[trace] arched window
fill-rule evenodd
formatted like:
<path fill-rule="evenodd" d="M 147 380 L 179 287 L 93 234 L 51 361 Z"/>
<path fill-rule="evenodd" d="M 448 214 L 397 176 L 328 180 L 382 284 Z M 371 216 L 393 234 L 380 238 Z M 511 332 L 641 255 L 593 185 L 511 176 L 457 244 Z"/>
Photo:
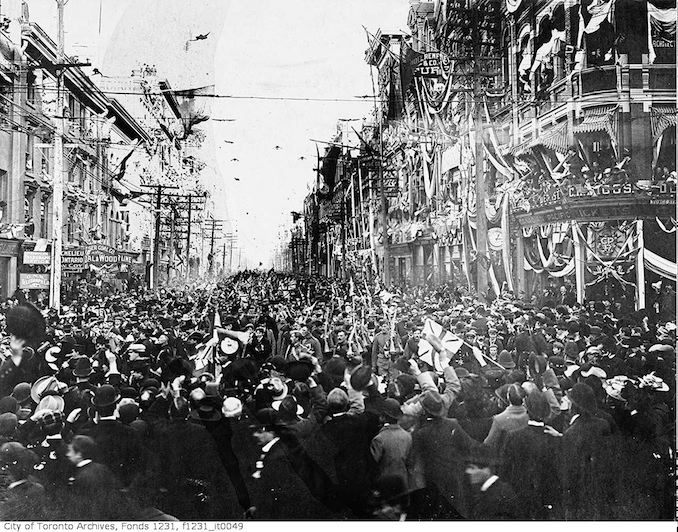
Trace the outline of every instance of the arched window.
<path fill-rule="evenodd" d="M 565 39 L 557 41 L 554 46 L 553 55 L 554 79 L 557 80 L 564 78 L 566 74 L 565 69 Z M 552 18 L 553 29 L 564 34 L 565 30 L 565 6 L 563 2 L 555 7 Z"/>

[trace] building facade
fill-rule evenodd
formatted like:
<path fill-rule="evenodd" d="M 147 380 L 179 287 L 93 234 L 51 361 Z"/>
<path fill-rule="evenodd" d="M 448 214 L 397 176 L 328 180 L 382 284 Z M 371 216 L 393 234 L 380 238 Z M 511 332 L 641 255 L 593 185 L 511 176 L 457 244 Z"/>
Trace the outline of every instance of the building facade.
<path fill-rule="evenodd" d="M 330 236 L 325 247 L 344 240 L 349 258 L 356 250 L 382 278 L 398 283 L 428 284 L 446 282 L 493 297 L 505 290 L 539 302 L 571 294 L 579 301 L 602 298 L 632 309 L 652 305 L 656 283 L 676 283 L 675 229 L 675 123 L 675 1 L 449 0 L 432 2 L 411 2 L 407 34 L 373 34 L 365 60 L 374 68 L 379 90 L 372 122 L 362 125 L 359 157 L 343 157 L 343 222 L 306 224 L 312 263 L 327 264 L 320 232 Z M 307 205 L 322 205 L 325 197 L 319 183 Z M 361 265 L 347 260 L 347 268 Z M 323 160 L 334 156 L 330 148 Z"/>

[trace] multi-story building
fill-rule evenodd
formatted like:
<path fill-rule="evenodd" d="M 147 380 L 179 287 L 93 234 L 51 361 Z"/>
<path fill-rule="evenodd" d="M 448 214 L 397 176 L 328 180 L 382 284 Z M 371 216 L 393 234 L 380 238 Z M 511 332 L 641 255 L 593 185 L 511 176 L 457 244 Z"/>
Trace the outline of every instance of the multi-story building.
<path fill-rule="evenodd" d="M 562 285 L 578 299 L 605 298 L 627 307 L 651 305 L 650 284 L 676 281 L 675 229 L 676 136 L 675 2 L 663 1 L 443 0 L 432 2 L 412 2 L 407 23 L 411 34 L 375 35 L 365 58 L 377 70 L 379 90 L 374 122 L 361 130 L 370 147 L 363 145 L 362 154 L 378 160 L 375 168 L 361 167 L 362 186 L 353 181 L 344 208 L 347 243 L 372 254 L 374 267 L 394 281 L 422 284 L 450 280 L 471 290 L 494 294 L 506 289 L 535 300 L 557 299 Z M 379 172 L 383 173 L 385 203 L 382 208 Z"/>

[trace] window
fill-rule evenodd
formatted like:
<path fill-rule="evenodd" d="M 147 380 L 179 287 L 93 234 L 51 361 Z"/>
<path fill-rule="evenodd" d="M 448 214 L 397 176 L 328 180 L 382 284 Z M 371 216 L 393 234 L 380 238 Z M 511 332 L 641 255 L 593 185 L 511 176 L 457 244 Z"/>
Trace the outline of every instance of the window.
<path fill-rule="evenodd" d="M 47 224 L 47 201 L 43 198 L 40 202 L 40 214 L 39 237 L 46 238 L 47 236 L 48 229 Z"/>

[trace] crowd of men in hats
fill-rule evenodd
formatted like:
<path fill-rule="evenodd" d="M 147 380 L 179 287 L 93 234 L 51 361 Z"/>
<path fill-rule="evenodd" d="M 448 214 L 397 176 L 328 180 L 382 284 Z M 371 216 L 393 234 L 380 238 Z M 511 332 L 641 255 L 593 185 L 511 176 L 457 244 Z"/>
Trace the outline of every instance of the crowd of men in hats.
<path fill-rule="evenodd" d="M 489 303 L 446 287 L 387 290 L 361 282 L 295 277 L 271 272 L 245 272 L 216 282 L 151 292 L 138 289 L 124 294 L 79 298 L 59 313 L 18 301 L 6 306 L 3 321 L 3 360 L 0 366 L 0 519 L 193 520 L 216 519 L 308 520 L 375 519 L 410 520 L 449 519 L 671 519 L 674 511 L 675 413 L 675 319 L 649 311 L 624 313 L 603 301 L 580 305 L 574 301 L 536 308 L 508 294 Z"/>

